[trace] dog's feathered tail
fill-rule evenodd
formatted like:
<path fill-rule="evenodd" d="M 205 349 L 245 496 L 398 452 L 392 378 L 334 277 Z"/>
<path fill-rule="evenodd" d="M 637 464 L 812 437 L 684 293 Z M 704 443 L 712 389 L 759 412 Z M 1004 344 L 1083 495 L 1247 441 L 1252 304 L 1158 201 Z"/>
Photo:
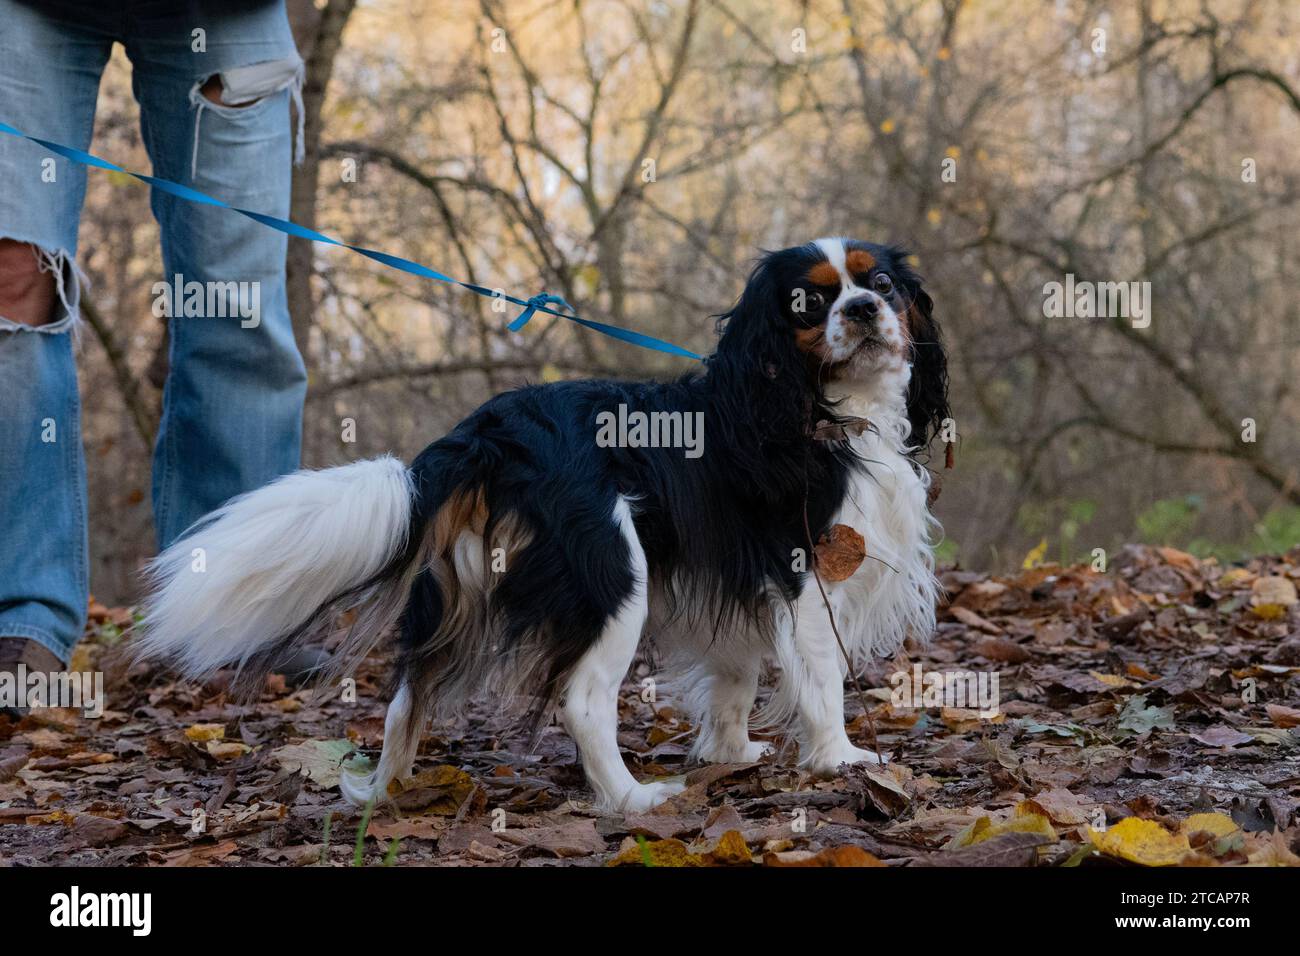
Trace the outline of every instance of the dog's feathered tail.
<path fill-rule="evenodd" d="M 246 680 L 257 680 L 286 649 L 322 634 L 340 612 L 352 610 L 357 616 L 330 670 L 340 674 L 371 649 L 399 617 L 407 599 L 418 556 L 418 529 L 413 529 L 415 494 L 411 473 L 401 461 L 387 456 L 329 469 L 297 472 L 235 499 L 208 516 L 154 560 L 146 571 L 151 585 L 138 646 L 138 656 L 165 659 L 188 677 L 201 677 L 223 667 L 237 666 Z"/>

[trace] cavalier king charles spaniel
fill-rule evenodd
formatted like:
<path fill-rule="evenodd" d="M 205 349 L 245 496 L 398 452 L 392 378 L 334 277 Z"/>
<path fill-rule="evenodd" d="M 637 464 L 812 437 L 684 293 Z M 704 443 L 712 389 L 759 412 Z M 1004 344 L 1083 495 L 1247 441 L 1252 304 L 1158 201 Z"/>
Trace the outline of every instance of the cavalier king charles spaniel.
<path fill-rule="evenodd" d="M 427 719 L 485 692 L 540 719 L 557 705 L 600 807 L 642 812 L 682 789 L 678 782 L 639 782 L 626 767 L 617 741 L 619 691 L 644 635 L 652 638 L 663 684 L 675 687 L 699 728 L 692 755 L 703 762 L 753 761 L 769 748 L 749 736 L 752 725 L 787 729 L 798 744 L 798 764 L 818 773 L 883 758 L 850 742 L 844 723 L 844 679 L 850 667 L 896 650 L 907 637 L 929 638 L 940 588 L 932 571 L 937 525 L 930 514 L 924 452 L 948 414 L 946 361 L 930 298 L 898 248 L 834 238 L 763 255 L 735 306 L 720 318 L 718 345 L 701 370 L 672 382 L 574 381 L 524 387 L 494 397 L 406 465 L 390 456 L 286 476 L 213 512 L 155 560 L 140 649 L 195 678 L 233 664 L 255 681 L 296 645 L 318 639 L 348 621 L 332 672 L 337 677 L 394 631 L 398 650 L 380 760 L 371 772 L 346 772 L 342 791 L 356 803 L 386 796 L 390 782 L 410 772 Z M 622 440 L 597 440 L 615 414 L 625 424 L 637 413 L 670 439 L 683 416 L 704 426 L 694 455 L 633 430 Z M 835 531 L 859 543 L 858 562 L 821 575 L 820 547 Z M 752 718 L 763 660 L 779 667 L 777 687 Z"/>

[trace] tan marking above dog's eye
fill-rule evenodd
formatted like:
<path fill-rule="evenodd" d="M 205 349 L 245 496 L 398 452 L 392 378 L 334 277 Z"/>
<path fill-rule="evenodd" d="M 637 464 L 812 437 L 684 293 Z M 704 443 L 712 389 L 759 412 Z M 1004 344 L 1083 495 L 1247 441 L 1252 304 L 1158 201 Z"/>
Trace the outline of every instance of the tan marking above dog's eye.
<path fill-rule="evenodd" d="M 867 250 L 856 249 L 848 252 L 846 259 L 846 266 L 851 274 L 866 273 L 876 266 L 876 260 Z"/>
<path fill-rule="evenodd" d="M 816 264 L 807 271 L 807 278 L 811 283 L 821 286 L 837 286 L 840 281 L 840 275 L 834 265 L 827 260 Z"/>

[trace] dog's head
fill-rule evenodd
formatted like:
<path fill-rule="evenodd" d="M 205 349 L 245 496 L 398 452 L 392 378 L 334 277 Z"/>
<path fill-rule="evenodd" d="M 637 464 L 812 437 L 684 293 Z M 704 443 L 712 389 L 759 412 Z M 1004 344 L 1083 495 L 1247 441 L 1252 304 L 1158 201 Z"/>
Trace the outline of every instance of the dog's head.
<path fill-rule="evenodd" d="M 783 400 L 820 405 L 844 390 L 863 389 L 904 398 L 911 431 L 910 444 L 925 447 L 948 415 L 946 359 L 931 301 L 902 249 L 835 237 L 763 255 L 734 309 L 723 316 L 723 332 L 713 364 L 738 368 L 748 367 L 757 378 L 769 382 L 768 394 L 786 392 Z"/>

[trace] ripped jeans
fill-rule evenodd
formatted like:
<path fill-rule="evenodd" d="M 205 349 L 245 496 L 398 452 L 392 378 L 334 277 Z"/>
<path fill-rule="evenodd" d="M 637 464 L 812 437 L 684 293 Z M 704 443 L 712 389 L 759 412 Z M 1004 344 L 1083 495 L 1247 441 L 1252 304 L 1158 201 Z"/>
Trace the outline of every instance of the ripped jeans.
<path fill-rule="evenodd" d="M 140 106 L 142 138 L 155 175 L 180 182 L 244 208 L 288 217 L 294 140 L 289 103 L 300 96 L 302 68 L 281 2 L 262 3 L 0 0 L 0 119 L 34 136 L 89 149 L 101 73 L 115 41 L 123 44 L 132 64 L 134 96 Z M 285 283 L 286 237 L 227 210 L 191 203 L 154 191 L 149 199 L 161 232 L 161 271 L 141 278 L 149 291 L 182 278 L 185 288 L 255 290 L 256 317 L 208 293 L 198 308 L 169 311 L 170 364 L 153 458 L 152 501 L 158 544 L 164 547 L 209 510 L 298 466 L 306 376 L 291 330 Z M 0 238 L 30 244 L 41 269 L 54 272 L 58 290 L 53 312 L 44 325 L 20 324 L 0 314 L 0 635 L 32 638 L 66 661 L 84 627 L 88 597 L 87 500 L 75 360 L 83 279 L 76 263 L 77 233 L 88 171 L 30 142 L 4 135 L 0 139 Z M 199 92 L 214 76 L 221 78 L 220 104 Z M 121 188 L 119 202 L 139 202 L 137 190 Z M 111 256 L 112 235 L 98 237 Z M 111 324 L 113 304 L 101 306 Z"/>

